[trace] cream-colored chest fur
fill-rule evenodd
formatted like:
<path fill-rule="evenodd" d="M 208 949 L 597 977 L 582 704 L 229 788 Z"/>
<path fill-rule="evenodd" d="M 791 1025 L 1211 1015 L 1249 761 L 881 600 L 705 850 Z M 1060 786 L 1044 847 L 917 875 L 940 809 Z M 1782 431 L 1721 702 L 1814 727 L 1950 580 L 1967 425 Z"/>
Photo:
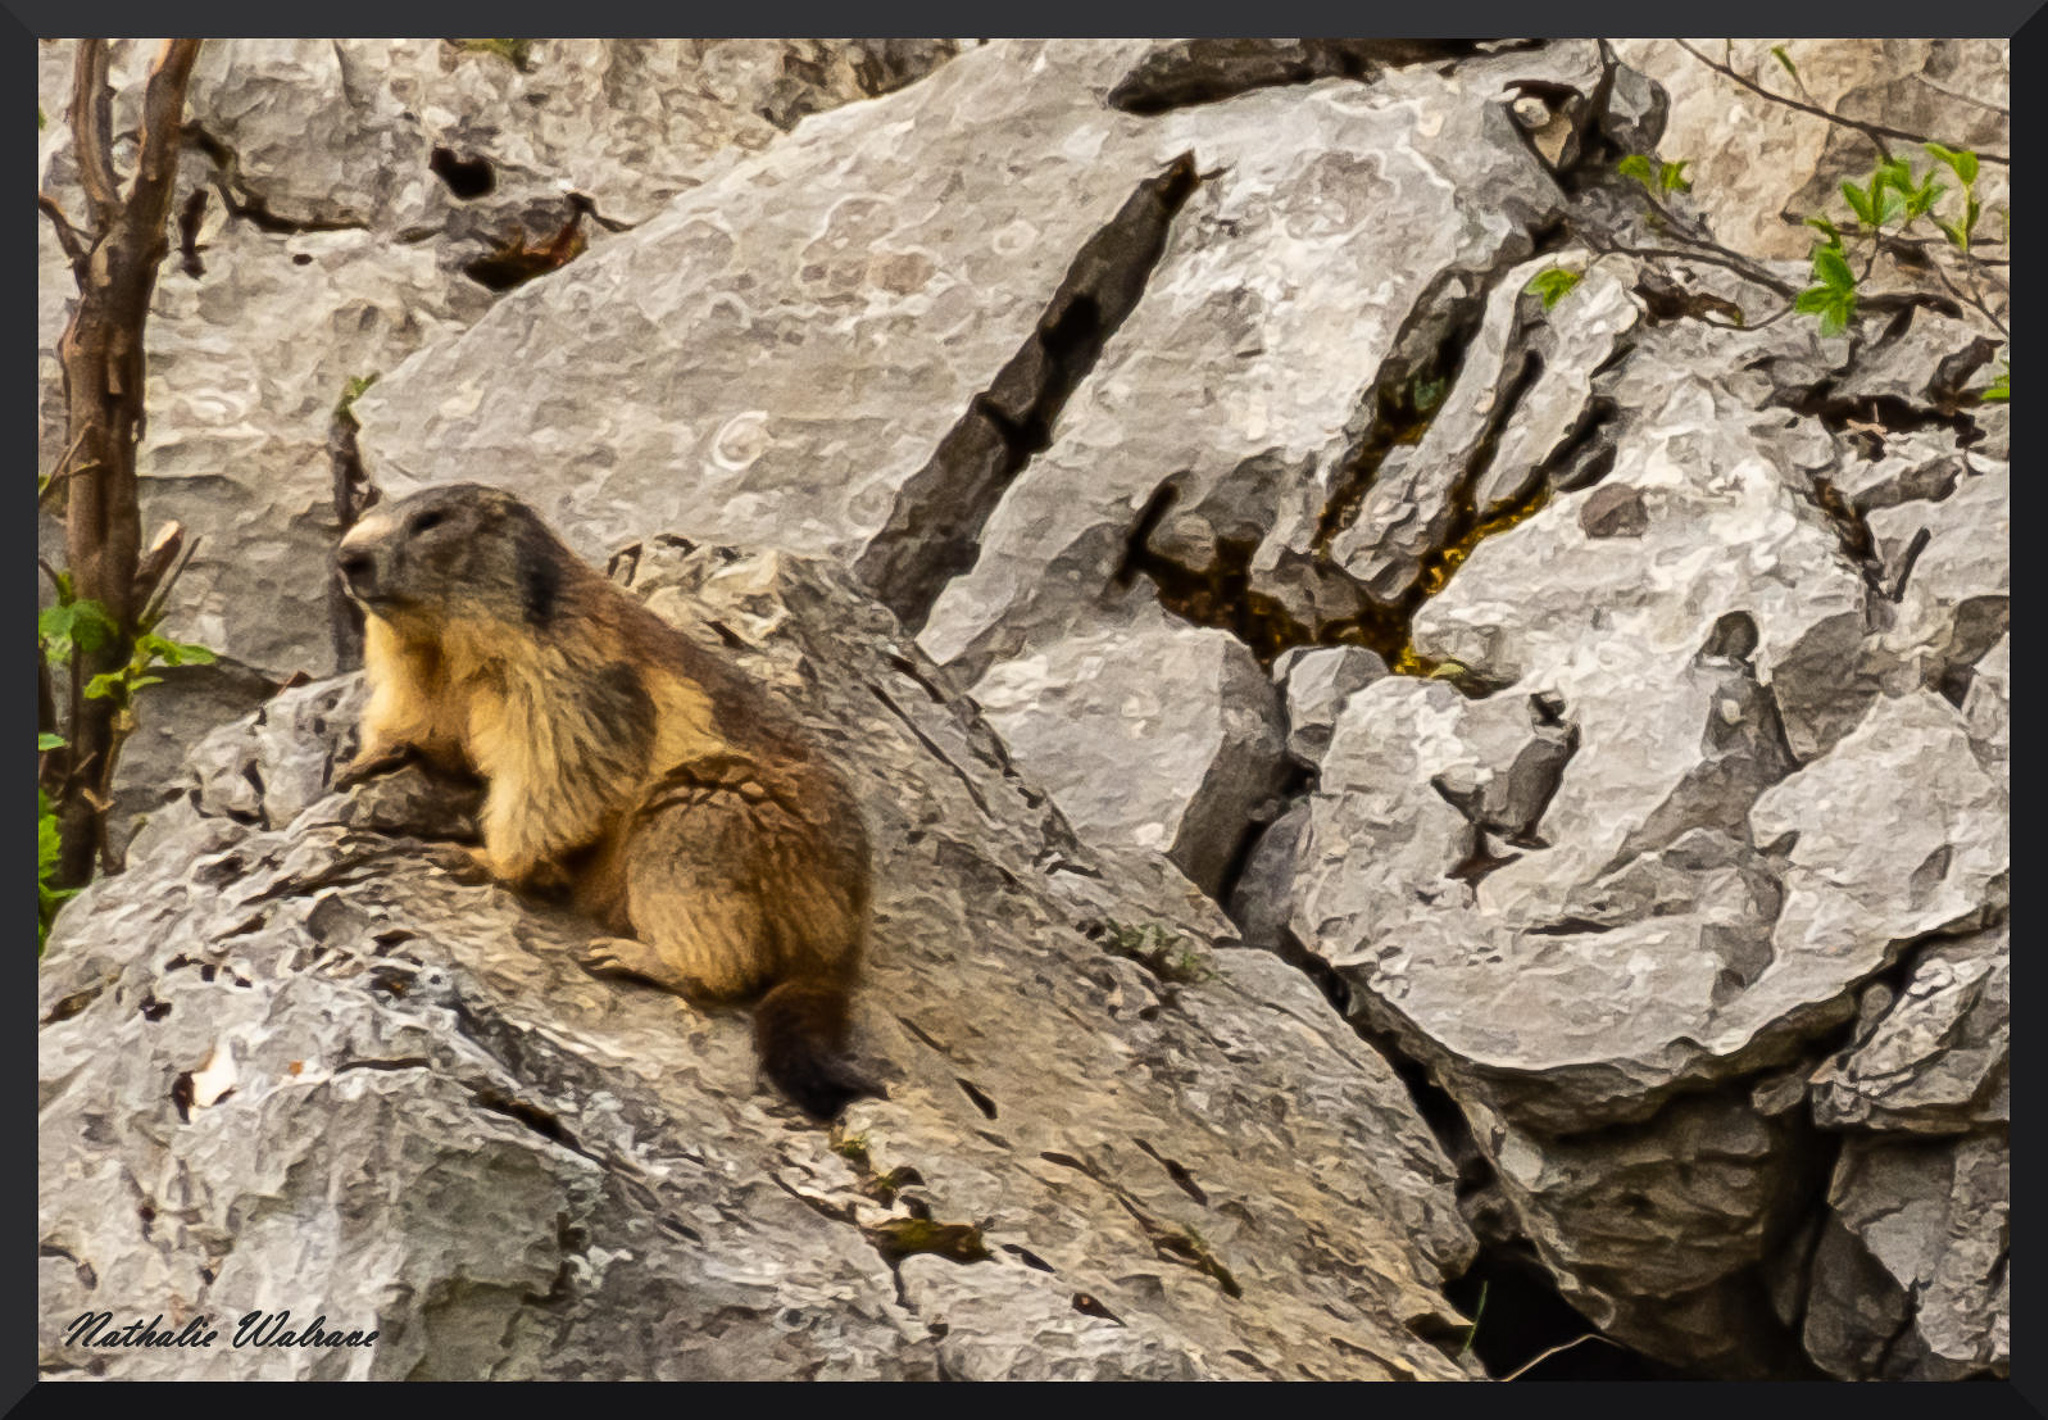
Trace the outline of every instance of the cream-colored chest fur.
<path fill-rule="evenodd" d="M 366 667 L 374 690 L 366 719 L 366 745 L 414 744 L 434 755 L 467 764 L 490 784 L 482 831 L 495 868 L 507 877 L 518 877 L 538 863 L 603 839 L 638 804 L 648 785 L 677 765 L 729 750 L 701 686 L 664 668 L 643 669 L 640 679 L 654 705 L 654 734 L 642 753 L 621 753 L 620 726 L 589 712 L 574 689 L 601 669 L 558 648 L 487 625 L 447 624 L 433 643 L 411 643 L 374 618 L 366 636 Z"/>

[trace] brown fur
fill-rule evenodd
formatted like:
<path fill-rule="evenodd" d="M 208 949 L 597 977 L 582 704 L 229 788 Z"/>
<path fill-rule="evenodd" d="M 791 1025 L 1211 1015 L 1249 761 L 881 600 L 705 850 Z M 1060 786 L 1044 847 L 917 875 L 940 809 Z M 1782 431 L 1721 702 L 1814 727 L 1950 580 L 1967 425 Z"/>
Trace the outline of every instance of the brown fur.
<path fill-rule="evenodd" d="M 353 772 L 369 772 L 410 751 L 487 780 L 479 863 L 513 887 L 568 886 L 575 905 L 614 936 L 593 943 L 585 962 L 595 970 L 639 976 L 699 1002 L 729 1002 L 767 993 L 756 1012 L 757 1040 L 767 1072 L 810 1112 L 827 1118 L 867 1086 L 843 1060 L 848 997 L 857 977 L 869 919 L 869 848 L 857 805 L 845 785 L 748 680 L 577 558 L 516 498 L 478 485 L 452 485 L 376 509 L 345 537 L 336 556 L 346 585 L 368 612 L 365 664 L 372 691 Z"/>

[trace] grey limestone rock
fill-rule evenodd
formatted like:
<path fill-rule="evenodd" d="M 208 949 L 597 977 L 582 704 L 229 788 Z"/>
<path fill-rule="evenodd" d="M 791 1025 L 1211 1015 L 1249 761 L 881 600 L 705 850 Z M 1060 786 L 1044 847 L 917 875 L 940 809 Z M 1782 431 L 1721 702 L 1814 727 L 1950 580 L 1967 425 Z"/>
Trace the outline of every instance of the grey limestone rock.
<path fill-rule="evenodd" d="M 889 617 L 817 564 L 656 539 L 618 565 L 653 606 L 709 641 L 714 620 L 855 779 L 878 847 L 877 925 L 856 1035 L 891 1096 L 857 1103 L 835 1132 L 805 1123 L 758 1082 L 744 1016 L 701 1013 L 656 990 L 588 977 L 571 958 L 591 928 L 493 887 L 457 886 L 411 833 L 458 834 L 461 814 L 414 768 L 340 796 L 323 787 L 352 740 L 353 679 L 294 689 L 209 740 L 125 873 L 67 906 L 40 973 L 40 1358 L 45 1375 L 391 1378 L 1460 1377 L 1462 1323 L 1437 1290 L 1474 1249 L 1450 1194 L 1453 1171 L 1392 1073 L 1292 967 L 1240 948 L 1219 912 L 1155 855 L 1076 841 L 1047 799 Z M 68 1319 L 97 1306 L 224 1318 L 262 1307 L 379 1333 L 371 1348 L 99 1350 L 65 1346 Z M 1105 918 L 1171 930 L 1201 964 L 1169 980 L 1105 948 Z"/>

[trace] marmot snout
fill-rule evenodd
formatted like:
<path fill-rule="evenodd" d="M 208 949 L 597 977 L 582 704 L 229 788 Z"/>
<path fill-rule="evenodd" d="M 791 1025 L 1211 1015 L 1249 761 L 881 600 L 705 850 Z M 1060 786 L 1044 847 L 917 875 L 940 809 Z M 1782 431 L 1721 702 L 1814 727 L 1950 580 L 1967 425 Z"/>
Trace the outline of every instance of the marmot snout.
<path fill-rule="evenodd" d="M 740 1000 L 764 992 L 754 1015 L 764 1069 L 808 1112 L 829 1119 L 854 1095 L 877 1092 L 846 1061 L 847 1006 L 866 941 L 870 894 L 869 844 L 853 794 L 750 681 L 577 558 L 524 503 L 496 488 L 454 484 L 373 509 L 339 544 L 336 572 L 366 613 L 365 663 L 371 694 L 352 780 L 414 753 L 487 780 L 479 863 L 514 887 L 568 884 L 576 906 L 615 935 L 593 942 L 584 960 L 593 970 L 634 975 L 701 1002 Z"/>

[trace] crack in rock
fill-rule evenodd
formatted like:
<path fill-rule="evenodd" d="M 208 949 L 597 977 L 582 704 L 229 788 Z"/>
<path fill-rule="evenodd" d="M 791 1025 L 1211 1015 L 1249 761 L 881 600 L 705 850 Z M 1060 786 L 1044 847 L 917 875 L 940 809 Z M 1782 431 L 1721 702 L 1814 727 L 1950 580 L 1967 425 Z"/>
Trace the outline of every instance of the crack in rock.
<path fill-rule="evenodd" d="M 1069 397 L 1095 363 L 1105 343 L 1134 309 L 1164 249 L 1173 218 L 1199 184 L 1193 153 L 1184 153 L 1162 172 L 1141 182 L 1114 218 L 1079 250 L 1029 338 L 941 441 L 928 463 L 901 486 L 888 520 L 856 562 L 856 573 L 913 633 L 922 627 L 945 583 L 974 565 L 982 527 L 1012 481 L 1049 442 L 1051 426 Z"/>
<path fill-rule="evenodd" d="M 1486 51 L 1496 40 L 1370 38 L 1278 40 L 1246 39 L 1198 39 L 1165 46 L 1146 56 L 1112 89 L 1104 101 L 1114 108 L 1139 115 L 1155 115 L 1180 108 L 1221 101 L 1259 88 L 1303 84 L 1333 76 L 1369 82 L 1385 69 L 1442 61 L 1455 62 Z"/>

